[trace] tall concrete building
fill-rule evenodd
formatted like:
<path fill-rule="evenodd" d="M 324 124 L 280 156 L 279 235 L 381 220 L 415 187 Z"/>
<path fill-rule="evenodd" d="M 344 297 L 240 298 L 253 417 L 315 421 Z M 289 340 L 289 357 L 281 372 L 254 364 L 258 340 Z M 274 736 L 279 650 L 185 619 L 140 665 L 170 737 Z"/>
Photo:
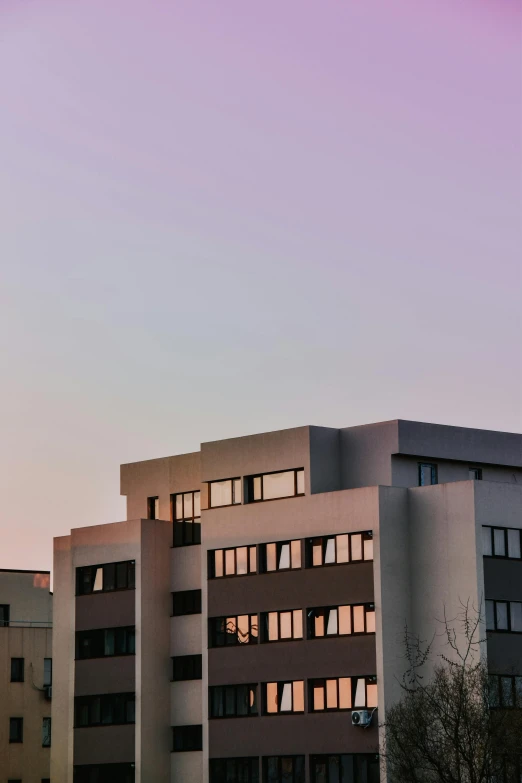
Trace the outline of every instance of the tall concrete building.
<path fill-rule="evenodd" d="M 0 783 L 49 783 L 50 773 L 52 670 L 52 597 L 49 590 L 50 580 L 49 572 L 0 570 Z"/>
<path fill-rule="evenodd" d="M 404 665 L 402 638 L 405 624 L 423 638 L 430 638 L 444 610 L 454 616 L 463 600 L 487 608 L 488 662 L 505 695 L 510 683 L 514 700 L 522 671 L 522 439 L 519 435 L 400 421 L 342 429 L 306 427 L 202 444 L 199 452 L 124 465 L 121 469 L 121 493 L 127 497 L 127 521 L 72 530 L 70 536 L 55 539 L 55 600 L 52 783 L 199 783 L 374 783 L 385 778 L 379 767 L 379 721 L 399 694 L 398 678 Z"/>

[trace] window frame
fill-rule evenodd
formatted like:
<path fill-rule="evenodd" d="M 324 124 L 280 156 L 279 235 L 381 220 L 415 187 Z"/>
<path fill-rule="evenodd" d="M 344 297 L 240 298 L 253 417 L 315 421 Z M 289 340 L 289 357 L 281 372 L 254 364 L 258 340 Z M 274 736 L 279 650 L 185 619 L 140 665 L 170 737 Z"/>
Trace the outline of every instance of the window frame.
<path fill-rule="evenodd" d="M 522 709 L 522 675 L 502 674 L 489 673 L 488 675 L 489 685 L 489 705 L 490 709 Z M 511 682 L 512 704 L 504 704 L 502 682 L 503 679 L 509 679 Z M 493 703 L 494 699 L 492 695 L 493 691 L 492 686 L 494 680 L 496 684 L 495 690 L 498 696 L 498 703 Z"/>
<path fill-rule="evenodd" d="M 290 469 L 266 472 L 259 474 L 253 474 L 245 477 L 245 503 L 248 504 L 269 502 L 273 501 L 305 496 L 305 491 L 298 493 L 298 473 L 303 473 L 303 484 L 305 480 L 305 471 L 304 467 Z M 280 496 L 273 498 L 264 498 L 264 482 L 263 480 L 265 476 L 271 476 L 286 473 L 293 473 L 293 484 L 294 490 L 293 494 Z M 261 482 L 261 498 L 254 499 L 254 481 L 259 478 Z"/>
<path fill-rule="evenodd" d="M 159 512 L 159 496 L 148 496 L 147 499 L 147 520 L 155 520 L 160 519 Z"/>
<path fill-rule="evenodd" d="M 518 561 L 522 560 L 522 529 L 489 525 L 482 525 L 483 535 L 482 548 L 484 551 L 484 531 L 489 530 L 490 542 L 491 550 L 492 554 L 485 554 L 483 550 L 482 556 L 488 558 L 504 560 L 511 560 Z M 519 545 L 520 557 L 514 557 L 509 554 L 509 531 L 516 531 L 519 535 Z M 495 531 L 502 531 L 504 535 L 504 550 L 506 554 L 502 555 L 495 552 Z"/>
<path fill-rule="evenodd" d="M 24 734 L 24 718 L 15 716 L 9 718 L 9 744 L 22 744 L 24 740 L 23 736 Z M 17 731 L 13 733 L 13 729 L 16 725 Z M 14 736 L 16 733 L 16 737 Z"/>
<path fill-rule="evenodd" d="M 316 714 L 320 714 L 328 712 L 350 712 L 354 710 L 370 710 L 377 709 L 377 706 L 368 706 L 368 687 L 371 685 L 377 685 L 377 679 L 375 675 L 352 675 L 346 676 L 315 678 L 308 678 L 308 712 Z M 328 695 L 328 682 L 335 682 L 337 703 L 339 706 L 340 700 L 340 680 L 350 680 L 350 707 L 327 707 Z M 357 704 L 355 699 L 359 680 L 365 680 L 365 705 Z M 323 687 L 323 693 L 324 709 L 316 709 L 314 705 L 314 689 Z"/>
<path fill-rule="evenodd" d="M 306 609 L 307 631 L 306 640 L 315 640 L 340 637 L 365 636 L 375 634 L 377 630 L 367 631 L 368 622 L 367 615 L 373 613 L 375 623 L 375 604 L 371 603 L 358 603 L 356 604 L 346 604 L 334 606 L 322 607 L 311 607 Z M 334 610 L 337 610 L 337 633 L 333 634 L 324 633 L 323 635 L 315 635 L 315 618 L 317 615 L 311 613 L 319 612 L 323 612 L 325 617 L 325 629 L 326 627 L 326 613 Z M 350 608 L 350 621 L 351 633 L 340 633 L 339 610 L 342 608 Z M 364 608 L 364 631 L 354 631 L 354 610 L 360 607 Z"/>
<path fill-rule="evenodd" d="M 75 660 L 93 660 L 107 658 L 126 657 L 131 656 L 136 654 L 136 631 L 135 626 L 119 626 L 116 627 L 78 631 L 75 634 Z M 134 652 L 116 652 L 113 654 L 106 653 L 88 656 L 81 655 L 81 643 L 84 638 L 90 638 L 94 640 L 92 643 L 94 647 L 105 650 L 105 641 L 106 643 L 105 633 L 113 631 L 115 635 L 115 641 L 114 645 L 116 650 L 118 646 L 116 636 L 119 633 L 125 633 L 126 647 L 130 646 L 128 642 L 132 637 L 134 640 Z"/>
<path fill-rule="evenodd" d="M 418 462 L 418 486 L 420 487 L 433 486 L 438 485 L 438 463 L 428 462 Z M 426 484 L 422 483 L 422 476 L 423 468 L 430 468 L 430 476 L 432 480 L 430 484 Z M 436 479 L 433 481 L 433 477 Z"/>
<path fill-rule="evenodd" d="M 243 615 L 224 615 L 208 618 L 208 649 L 214 649 L 241 646 L 247 646 L 259 643 L 259 616 L 255 613 Z M 238 632 L 239 618 L 248 617 L 248 641 L 244 642 L 239 641 Z M 227 641 L 226 626 L 231 619 L 235 619 L 236 630 L 235 632 L 236 642 Z M 225 630 L 219 632 L 215 627 L 218 622 L 223 622 L 225 626 Z M 217 644 L 217 639 L 223 633 L 224 644 Z M 254 627 L 256 628 L 258 634 L 251 633 Z M 229 640 L 235 635 L 231 633 L 228 638 Z M 255 627 L 252 619 L 255 618 Z"/>
<path fill-rule="evenodd" d="M 170 498 L 170 509 L 171 521 L 173 524 L 173 531 L 172 548 L 180 548 L 186 546 L 201 545 L 201 490 L 190 490 L 186 492 L 171 493 Z M 192 515 L 185 515 L 185 495 L 192 495 Z M 179 496 L 182 500 L 182 509 L 183 513 L 181 518 L 177 518 L 176 513 L 176 501 Z M 195 499 L 195 495 L 199 495 L 199 502 L 200 512 L 198 516 L 194 513 L 196 508 Z M 187 535 L 187 530 L 190 530 L 191 536 Z M 180 531 L 179 535 L 176 531 Z"/>
<path fill-rule="evenodd" d="M 195 680 L 202 680 L 202 654 L 188 654 L 190 655 L 176 656 L 171 656 L 172 673 L 171 682 L 179 682 Z M 189 673 L 182 676 L 180 671 L 180 676 L 176 676 L 176 666 L 178 665 L 180 670 L 183 670 L 184 663 Z"/>
<path fill-rule="evenodd" d="M 25 683 L 25 659 L 22 657 L 11 657 L 10 662 L 10 683 Z M 19 668 L 17 673 L 16 669 L 17 664 Z"/>
<path fill-rule="evenodd" d="M 272 681 L 261 683 L 261 695 L 262 717 L 275 717 L 292 715 L 297 716 L 306 714 L 306 680 L 297 679 L 295 680 Z M 278 708 L 276 712 L 268 712 L 268 685 L 277 685 L 277 696 Z M 294 710 L 294 701 L 295 697 L 294 690 L 294 685 L 302 683 L 303 710 Z M 284 692 L 284 687 L 290 685 L 290 687 L 292 709 L 281 711 L 281 704 Z"/>
<path fill-rule="evenodd" d="M 278 781 L 288 781 L 288 783 L 305 783 L 306 777 L 306 755 L 302 754 L 287 754 L 285 755 L 271 755 L 262 757 L 262 777 L 263 783 L 270 783 L 268 767 L 271 759 L 277 760 L 277 777 Z M 282 767 L 283 761 L 291 759 L 302 764 L 301 770 L 293 768 L 291 774 L 291 778 L 284 773 Z M 283 773 L 286 776 L 283 778 Z"/>
<path fill-rule="evenodd" d="M 238 506 L 243 504 L 243 482 L 241 478 L 237 476 L 232 478 L 215 479 L 206 483 L 208 484 L 208 509 L 225 508 L 229 508 L 233 506 Z M 212 485 L 223 482 L 231 482 L 231 503 L 220 505 L 212 505 Z M 239 482 L 240 492 L 240 496 L 239 501 L 236 497 L 236 482 Z"/>
<path fill-rule="evenodd" d="M 42 748 L 51 748 L 52 740 L 52 717 L 42 717 Z M 45 727 L 48 726 L 48 734 L 46 735 Z"/>
<path fill-rule="evenodd" d="M 318 536 L 308 537 L 305 540 L 305 568 L 310 569 L 354 565 L 363 563 L 374 562 L 373 543 L 374 539 L 372 530 L 326 534 Z M 348 536 L 348 561 L 337 561 L 338 552 L 338 538 L 344 536 Z M 361 559 L 353 559 L 352 554 L 353 550 L 352 537 L 361 536 Z M 334 548 L 335 558 L 334 562 L 325 563 L 325 558 L 329 540 L 334 540 Z M 322 553 L 322 562 L 319 564 L 313 564 L 313 553 L 314 547 L 318 547 L 320 542 Z M 365 542 L 372 541 L 372 557 L 368 559 L 365 558 Z"/>
<path fill-rule="evenodd" d="M 239 775 L 241 775 L 241 782 L 245 782 L 244 770 L 237 770 L 237 763 L 242 762 L 247 762 L 248 768 L 248 783 L 259 783 L 260 779 L 259 774 L 259 756 L 244 756 L 246 757 L 209 758 L 209 783 L 226 783 L 231 783 L 230 779 L 227 776 L 227 771 L 226 767 L 227 763 L 236 763 L 236 766 L 233 783 L 239 783 Z M 222 770 L 217 769 L 218 765 L 225 768 Z"/>
<path fill-rule="evenodd" d="M 306 559 L 303 546 L 304 540 L 298 538 L 294 539 L 287 539 L 279 541 L 264 542 L 258 545 L 258 568 L 259 574 L 271 574 L 301 570 L 305 567 L 304 564 Z M 278 567 L 269 570 L 267 567 L 267 547 L 274 545 L 276 548 L 276 563 L 280 561 L 282 546 L 289 545 L 289 558 L 290 566 L 283 568 Z M 299 542 L 300 562 L 298 566 L 293 566 L 292 549 L 292 543 Z"/>
<path fill-rule="evenodd" d="M 522 601 L 518 601 L 506 599 L 486 599 L 486 632 L 504 634 L 508 633 L 513 634 L 522 634 L 522 630 L 512 630 L 511 604 L 520 604 L 522 613 Z M 507 604 L 507 623 L 508 627 L 505 629 L 497 628 L 498 621 L 497 608 L 497 604 Z M 494 628 L 487 627 L 487 604 L 492 602 L 494 611 Z"/>
<path fill-rule="evenodd" d="M 0 627 L 9 627 L 10 623 L 10 604 L 2 604 L 0 607 L 2 611 L 3 618 L 0 622 Z"/>
<path fill-rule="evenodd" d="M 326 763 L 326 783 L 331 783 L 328 769 L 330 764 L 331 759 L 339 759 L 338 764 L 339 772 L 338 779 L 341 779 L 342 769 L 341 759 L 344 757 L 358 757 L 362 760 L 366 761 L 367 780 L 370 781 L 370 775 L 368 774 L 370 770 L 369 765 L 370 760 L 377 764 L 377 780 L 380 780 L 379 771 L 380 760 L 378 754 L 364 753 L 347 753 L 337 754 L 334 753 L 330 754 L 310 754 L 309 759 L 310 783 L 317 783 L 316 770 L 315 766 L 317 762 L 322 763 Z M 349 783 L 347 780 L 342 783 Z"/>
<path fill-rule="evenodd" d="M 208 714 L 210 720 L 217 720 L 233 718 L 250 718 L 259 717 L 259 710 L 258 687 L 258 683 L 238 683 L 234 684 L 209 686 L 208 691 Z M 254 690 L 254 705 L 247 705 L 247 712 L 243 713 L 239 712 L 239 706 L 241 694 L 241 689 L 245 689 Z M 215 704 L 214 700 L 220 690 L 222 691 L 223 713 L 222 715 L 213 714 Z M 234 701 L 234 712 L 226 714 L 227 698 L 227 690 L 233 689 Z"/>
<path fill-rule="evenodd" d="M 44 687 L 48 687 L 52 686 L 53 678 L 53 661 L 52 657 L 44 657 L 44 664 L 43 683 Z M 46 662 L 49 662 L 48 668 L 46 665 Z M 49 672 L 49 677 L 47 677 L 47 672 Z"/>
<path fill-rule="evenodd" d="M 208 551 L 207 562 L 207 578 L 210 580 L 231 578 L 234 577 L 244 577 L 251 576 L 258 573 L 258 552 L 256 543 L 239 546 L 222 548 Z M 247 572 L 243 574 L 237 574 L 237 549 L 247 549 Z M 226 569 L 226 552 L 234 552 L 234 573 L 225 573 Z M 222 575 L 216 575 L 216 562 L 218 553 L 222 553 Z M 255 561 L 254 566 L 254 570 L 251 569 L 253 559 Z M 252 549 L 255 553 L 253 556 Z"/>
<path fill-rule="evenodd" d="M 172 591 L 172 612 L 171 617 L 180 617 L 192 615 L 197 615 L 202 613 L 202 589 L 196 589 L 192 590 L 188 590 Z M 186 607 L 180 611 L 177 610 L 176 601 L 190 605 L 188 609 Z"/>
<path fill-rule="evenodd" d="M 473 478 L 469 475 L 469 480 L 482 480 L 483 478 L 483 471 L 482 467 L 479 467 L 471 465 L 468 468 L 470 475 L 472 472 L 475 474 Z"/>
<path fill-rule="evenodd" d="M 124 561 L 119 561 L 95 564 L 86 566 L 80 566 L 76 568 L 76 597 L 83 596 L 87 596 L 125 591 L 128 590 L 135 590 L 136 578 L 136 560 L 126 560 Z M 112 566 L 114 570 L 114 588 L 105 588 L 105 569 L 109 570 Z M 126 586 L 122 587 L 117 587 L 119 574 L 118 566 L 126 565 L 125 578 Z M 96 574 L 98 569 L 102 569 L 102 590 L 93 590 L 96 579 Z M 91 590 L 87 592 L 83 590 L 85 586 L 84 573 L 90 570 L 90 580 Z"/>
<path fill-rule="evenodd" d="M 260 616 L 260 631 L 261 629 L 260 640 L 260 644 L 271 644 L 283 642 L 288 642 L 301 641 L 305 640 L 305 632 L 303 612 L 303 608 L 290 609 L 274 610 L 266 612 L 262 612 Z M 291 614 L 291 626 L 292 636 L 281 638 L 281 615 Z M 277 623 L 278 639 L 269 639 L 270 621 L 269 616 L 277 614 Z M 301 636 L 294 636 L 295 616 L 295 612 L 301 612 Z"/>
<path fill-rule="evenodd" d="M 136 721 L 136 692 L 124 692 L 122 693 L 109 693 L 78 696 L 74 697 L 74 729 L 84 729 L 112 726 L 135 725 Z M 114 714 L 116 704 L 118 699 L 122 700 L 119 705 L 122 709 L 125 719 L 123 720 L 113 720 L 109 722 L 103 720 L 103 712 L 109 704 Z M 134 705 L 134 720 L 127 720 L 128 706 L 132 702 Z M 82 723 L 79 719 L 79 712 L 86 708 L 88 716 L 87 723 Z M 96 701 L 98 701 L 99 721 L 92 720 L 92 713 L 96 706 Z"/>
<path fill-rule="evenodd" d="M 202 724 L 188 724 L 184 725 L 172 726 L 172 748 L 171 752 L 190 752 L 203 750 Z M 182 740 L 181 744 L 190 744 L 190 747 L 176 748 L 176 734 L 178 733 Z M 191 733 L 194 735 L 191 742 L 187 743 L 186 739 Z"/>

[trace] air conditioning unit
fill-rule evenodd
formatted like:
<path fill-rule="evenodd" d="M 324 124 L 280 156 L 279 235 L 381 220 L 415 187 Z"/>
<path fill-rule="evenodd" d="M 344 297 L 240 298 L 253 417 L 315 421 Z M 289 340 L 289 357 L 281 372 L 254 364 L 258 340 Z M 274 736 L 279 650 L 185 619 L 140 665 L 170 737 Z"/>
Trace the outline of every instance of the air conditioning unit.
<path fill-rule="evenodd" d="M 47 700 L 51 700 L 52 698 L 52 686 L 45 686 L 44 690 L 45 696 L 45 697 Z"/>
<path fill-rule="evenodd" d="M 370 725 L 372 717 L 372 715 L 369 711 L 365 710 L 354 710 L 351 714 L 352 721 L 352 725 L 357 726 L 366 727 Z"/>

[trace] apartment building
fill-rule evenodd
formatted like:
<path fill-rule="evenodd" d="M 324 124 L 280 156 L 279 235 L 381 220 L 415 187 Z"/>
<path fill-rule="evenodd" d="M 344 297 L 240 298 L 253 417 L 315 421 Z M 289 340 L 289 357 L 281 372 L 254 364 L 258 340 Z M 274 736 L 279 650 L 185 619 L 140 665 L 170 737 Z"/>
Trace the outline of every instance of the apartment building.
<path fill-rule="evenodd" d="M 49 783 L 50 773 L 52 673 L 52 596 L 49 590 L 50 572 L 0 570 L 0 783 Z"/>
<path fill-rule="evenodd" d="M 400 420 L 343 429 L 310 426 L 202 444 L 198 452 L 121 466 L 121 493 L 127 497 L 127 521 L 72 530 L 69 536 L 55 539 L 55 594 L 52 783 L 167 783 L 181 781 L 220 783 L 376 783 L 386 777 L 379 763 L 379 721 L 400 693 L 398 683 L 404 664 L 402 637 L 405 624 L 423 638 L 430 638 L 443 611 L 455 616 L 462 600 L 487 607 L 488 663 L 506 700 L 510 681 L 514 701 L 522 672 L 522 436 Z"/>

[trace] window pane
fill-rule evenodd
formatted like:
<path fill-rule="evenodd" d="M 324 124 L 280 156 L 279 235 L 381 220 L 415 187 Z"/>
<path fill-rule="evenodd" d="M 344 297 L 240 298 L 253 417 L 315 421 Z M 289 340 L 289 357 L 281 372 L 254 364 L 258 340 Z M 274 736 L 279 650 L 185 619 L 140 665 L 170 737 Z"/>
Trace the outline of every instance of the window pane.
<path fill-rule="evenodd" d="M 292 638 L 292 612 L 280 612 L 280 638 L 285 639 Z"/>
<path fill-rule="evenodd" d="M 48 686 L 52 684 L 52 658 L 44 658 L 44 680 L 43 682 L 44 686 Z"/>
<path fill-rule="evenodd" d="M 484 526 L 482 529 L 482 540 L 483 556 L 491 556 L 493 553 L 492 548 L 491 527 Z"/>
<path fill-rule="evenodd" d="M 509 707 L 514 706 L 513 689 L 513 682 L 511 677 L 501 677 L 501 696 L 502 706 Z"/>
<path fill-rule="evenodd" d="M 276 553 L 276 543 L 271 543 L 266 545 L 266 570 L 270 572 L 271 571 L 275 571 L 277 566 Z"/>
<path fill-rule="evenodd" d="M 233 686 L 225 688 L 225 715 L 230 716 L 234 715 L 236 711 L 235 698 L 236 700 L 236 690 Z"/>
<path fill-rule="evenodd" d="M 297 473 L 297 494 L 304 494 L 305 490 L 305 483 L 304 470 L 298 470 Z"/>
<path fill-rule="evenodd" d="M 500 703 L 499 681 L 499 677 L 496 675 L 489 675 L 488 681 L 489 687 L 489 707 L 498 707 Z"/>
<path fill-rule="evenodd" d="M 508 606 L 506 602 L 496 602 L 496 628 L 499 630 L 508 630 Z"/>
<path fill-rule="evenodd" d="M 351 610 L 350 606 L 341 606 L 338 608 L 339 624 L 339 634 L 344 635 L 351 634 Z"/>
<path fill-rule="evenodd" d="M 105 629 L 104 648 L 104 656 L 111 656 L 115 654 L 115 629 Z"/>
<path fill-rule="evenodd" d="M 351 536 L 351 553 L 352 561 L 362 560 L 362 538 L 361 534 L 356 534 Z"/>
<path fill-rule="evenodd" d="M 336 537 L 337 549 L 337 563 L 345 563 L 349 561 L 348 538 L 348 534 L 344 535 L 339 535 Z"/>
<path fill-rule="evenodd" d="M 184 518 L 193 518 L 193 498 L 192 493 L 185 493 L 183 497 L 184 499 Z"/>
<path fill-rule="evenodd" d="M 518 708 L 522 708 L 522 676 L 515 676 L 515 681 L 516 705 Z"/>
<path fill-rule="evenodd" d="M 312 550 L 312 562 L 313 566 L 321 566 L 323 561 L 322 560 L 322 539 L 317 539 L 313 541 Z"/>
<path fill-rule="evenodd" d="M 366 684 L 364 678 L 357 678 L 356 681 L 356 687 L 354 701 L 354 707 L 366 707 Z"/>
<path fill-rule="evenodd" d="M 222 577 L 224 572 L 223 571 L 223 550 L 216 550 L 214 554 L 214 565 L 215 577 Z"/>
<path fill-rule="evenodd" d="M 282 692 L 281 696 L 280 709 L 281 712 L 288 712 L 292 710 L 292 683 L 284 683 L 282 687 Z"/>
<path fill-rule="evenodd" d="M 505 539 L 504 530 L 500 529 L 494 529 L 493 533 L 494 539 L 494 554 L 497 556 L 505 556 L 506 553 L 505 548 Z"/>
<path fill-rule="evenodd" d="M 326 547 L 325 556 L 324 560 L 325 564 L 331 563 L 335 563 L 335 538 L 328 538 L 326 542 Z"/>
<path fill-rule="evenodd" d="M 201 515 L 201 495 L 200 491 L 196 491 L 195 493 L 194 491 L 194 517 L 200 517 Z"/>
<path fill-rule="evenodd" d="M 337 609 L 333 608 L 328 611 L 328 616 L 326 634 L 329 635 L 337 635 L 338 631 L 338 624 Z"/>
<path fill-rule="evenodd" d="M 494 630 L 495 626 L 494 603 L 492 600 L 486 600 L 486 630 Z"/>
<path fill-rule="evenodd" d="M 367 610 L 366 613 L 366 633 L 375 633 L 375 611 L 371 611 Z"/>
<path fill-rule="evenodd" d="M 521 558 L 520 530 L 509 529 L 507 532 L 508 538 L 508 554 L 510 558 Z"/>
<path fill-rule="evenodd" d="M 241 487 L 242 483 L 241 479 L 233 479 L 233 504 L 241 504 L 242 500 L 242 492 Z"/>
<path fill-rule="evenodd" d="M 278 617 L 277 612 L 270 612 L 268 615 L 268 637 L 270 641 L 278 640 Z"/>
<path fill-rule="evenodd" d="M 236 549 L 237 561 L 237 568 L 236 572 L 239 576 L 239 574 L 248 574 L 248 552 L 246 547 L 240 547 Z"/>
<path fill-rule="evenodd" d="M 319 612 L 315 614 L 314 623 L 314 637 L 322 637 L 325 635 L 325 631 L 324 612 Z"/>
<path fill-rule="evenodd" d="M 110 564 L 104 565 L 103 570 L 103 582 L 104 590 L 109 591 L 114 590 L 116 586 L 116 582 L 115 573 L 116 571 L 114 563 Z"/>
<path fill-rule="evenodd" d="M 255 501 L 262 500 L 262 480 L 260 476 L 254 477 L 253 482 L 253 498 Z"/>
<path fill-rule="evenodd" d="M 313 687 L 313 710 L 325 710 L 325 689 L 321 686 L 317 685 Z"/>
<path fill-rule="evenodd" d="M 263 476 L 263 499 L 266 500 L 294 496 L 295 492 L 294 481 L 294 471 L 287 471 L 280 473 L 268 474 Z"/>
<path fill-rule="evenodd" d="M 232 483 L 229 479 L 224 481 L 212 482 L 210 485 L 210 493 L 211 507 L 216 507 L 230 505 L 232 504 Z"/>
<path fill-rule="evenodd" d="M 247 614 L 243 616 L 239 616 L 237 622 L 238 634 L 238 638 L 240 643 L 249 643 L 249 618 Z"/>
<path fill-rule="evenodd" d="M 277 694 L 277 683 L 267 683 L 266 694 L 266 705 L 267 713 L 277 713 L 278 709 Z"/>
<path fill-rule="evenodd" d="M 328 709 L 337 709 L 338 705 L 337 694 L 337 680 L 333 679 L 326 681 L 326 701 Z"/>
<path fill-rule="evenodd" d="M 293 684 L 293 712 L 304 712 L 304 681 L 294 681 Z"/>
<path fill-rule="evenodd" d="M 293 610 L 293 639 L 303 638 L 303 617 L 302 610 Z"/>
<path fill-rule="evenodd" d="M 128 585 L 127 581 L 128 567 L 127 562 L 123 562 L 116 565 L 116 587 L 119 589 L 126 589 Z"/>
<path fill-rule="evenodd" d="M 364 560 L 369 561 L 373 560 L 373 549 L 374 551 L 373 542 L 373 538 L 364 538 L 363 544 L 364 552 Z"/>
<path fill-rule="evenodd" d="M 250 573 L 256 573 L 257 569 L 257 550 L 255 546 L 249 548 L 250 554 L 249 569 Z"/>
<path fill-rule="evenodd" d="M 522 632 L 522 603 L 518 602 L 510 602 L 511 624 L 511 632 Z"/>
<path fill-rule="evenodd" d="M 257 640 L 258 636 L 258 628 L 257 615 L 250 615 L 250 642 L 253 638 Z"/>
<path fill-rule="evenodd" d="M 366 688 L 367 694 L 367 698 L 366 705 L 368 708 L 372 708 L 377 707 L 377 683 L 368 683 Z"/>
<path fill-rule="evenodd" d="M 177 494 L 175 500 L 175 519 L 179 520 L 183 519 L 183 495 Z"/>
<path fill-rule="evenodd" d="M 291 542 L 291 565 L 292 569 L 297 569 L 301 567 L 301 540 L 295 540 Z"/>
<path fill-rule="evenodd" d="M 225 550 L 225 575 L 233 575 L 235 572 L 235 549 Z"/>
<path fill-rule="evenodd" d="M 364 633 L 364 615 L 365 611 L 363 606 L 353 606 L 353 633 Z"/>
<path fill-rule="evenodd" d="M 286 569 L 290 568 L 290 544 L 282 544 L 280 550 L 279 563 L 279 567 L 278 565 L 279 570 Z"/>
<path fill-rule="evenodd" d="M 339 709 L 351 709 L 351 682 L 350 678 L 339 678 Z"/>
<path fill-rule="evenodd" d="M 103 591 L 103 571 L 102 567 L 98 567 L 93 569 L 95 573 L 93 592 Z"/>

